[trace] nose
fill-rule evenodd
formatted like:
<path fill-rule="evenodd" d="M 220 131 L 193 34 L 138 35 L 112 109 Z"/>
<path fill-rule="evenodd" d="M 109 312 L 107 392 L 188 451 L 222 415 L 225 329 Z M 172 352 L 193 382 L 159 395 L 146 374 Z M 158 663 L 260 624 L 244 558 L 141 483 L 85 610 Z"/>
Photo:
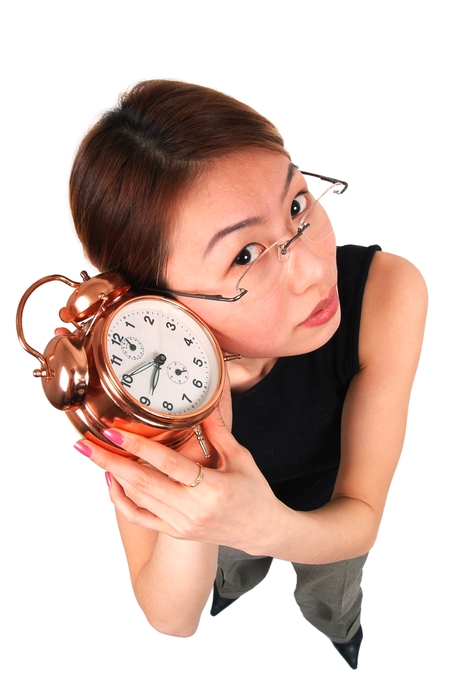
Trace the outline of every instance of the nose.
<path fill-rule="evenodd" d="M 319 284 L 324 281 L 329 273 L 331 261 L 334 265 L 335 245 L 334 235 L 320 242 L 311 242 L 303 236 L 297 236 L 288 243 L 294 242 L 294 246 L 288 247 L 290 258 L 289 282 L 291 290 L 296 294 L 300 294 L 315 285 Z"/>

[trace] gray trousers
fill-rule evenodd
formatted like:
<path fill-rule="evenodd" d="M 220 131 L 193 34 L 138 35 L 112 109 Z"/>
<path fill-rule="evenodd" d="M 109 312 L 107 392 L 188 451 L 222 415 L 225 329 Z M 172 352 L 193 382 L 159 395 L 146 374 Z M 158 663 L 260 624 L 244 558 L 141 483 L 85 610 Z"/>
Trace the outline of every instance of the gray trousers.
<path fill-rule="evenodd" d="M 297 574 L 297 583 L 294 595 L 304 617 L 314 626 L 334 642 L 343 643 L 349 641 L 359 628 L 362 596 L 361 583 L 363 566 L 367 558 L 367 554 L 359 557 L 322 565 L 308 565 L 291 562 Z M 219 550 L 218 566 L 216 585 L 221 596 L 230 599 L 237 598 L 252 589 L 266 577 L 272 562 L 272 557 L 252 556 L 239 550 L 221 546 Z"/>

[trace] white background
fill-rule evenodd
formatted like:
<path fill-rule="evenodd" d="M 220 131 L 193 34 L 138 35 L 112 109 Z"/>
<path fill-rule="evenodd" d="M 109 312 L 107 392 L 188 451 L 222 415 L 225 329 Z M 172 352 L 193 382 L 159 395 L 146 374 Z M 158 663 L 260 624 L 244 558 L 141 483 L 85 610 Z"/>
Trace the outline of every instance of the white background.
<path fill-rule="evenodd" d="M 464 280 L 467 232 L 466 27 L 461 2 L 298 1 L 294 3 L 238 0 L 234 3 L 82 0 L 76 3 L 28 0 L 3 11 L 1 43 L 2 88 L 1 171 L 2 289 L 8 312 L 3 317 L 2 423 L 3 427 L 1 633 L 4 638 L 0 682 L 4 700 L 147 697 L 167 700 L 274 697 L 380 698 L 461 697 L 466 690 L 462 650 L 466 637 L 466 508 L 466 347 L 466 300 Z M 206 610 L 197 636 L 185 640 L 163 637 L 150 628 L 134 601 L 103 473 L 71 448 L 77 435 L 66 418 L 48 404 L 32 373 L 39 363 L 20 349 L 14 329 L 16 306 L 27 286 L 44 275 L 59 273 L 77 279 L 87 264 L 74 237 L 67 204 L 68 175 L 76 146 L 99 112 L 113 105 L 119 93 L 139 80 L 156 77 L 175 78 L 215 87 L 251 105 L 276 123 L 295 162 L 305 168 L 350 181 L 335 221 L 339 243 L 379 243 L 384 249 L 408 257 L 420 267 L 429 285 L 430 307 L 425 346 L 411 404 L 407 440 L 377 542 L 365 571 L 364 639 L 358 671 L 351 671 L 326 639 L 307 624 L 293 601 L 294 578 L 291 565 L 277 561 L 263 585 L 213 620 Z M 64 285 L 51 285 L 25 315 L 27 341 L 42 351 L 59 323 L 57 313 L 70 294 Z"/>

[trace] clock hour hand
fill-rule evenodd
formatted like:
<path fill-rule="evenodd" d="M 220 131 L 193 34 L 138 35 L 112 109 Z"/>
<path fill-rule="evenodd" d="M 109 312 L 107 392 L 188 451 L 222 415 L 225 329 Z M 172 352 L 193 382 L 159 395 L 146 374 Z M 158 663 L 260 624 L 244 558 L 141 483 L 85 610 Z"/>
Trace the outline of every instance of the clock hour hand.
<path fill-rule="evenodd" d="M 148 362 L 143 365 L 132 372 L 131 372 L 129 376 L 133 376 L 155 365 L 154 359 L 153 361 Z"/>
<path fill-rule="evenodd" d="M 133 376 L 151 367 L 156 367 L 156 368 L 160 367 L 164 364 L 166 360 L 166 356 L 160 353 L 154 360 L 150 361 L 139 367 L 129 374 L 129 376 Z"/>

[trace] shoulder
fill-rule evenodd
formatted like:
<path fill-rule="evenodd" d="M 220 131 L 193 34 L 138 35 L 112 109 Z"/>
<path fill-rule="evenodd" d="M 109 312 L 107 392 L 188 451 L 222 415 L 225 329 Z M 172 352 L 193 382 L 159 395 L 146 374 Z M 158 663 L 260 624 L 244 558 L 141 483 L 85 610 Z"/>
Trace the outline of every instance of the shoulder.
<path fill-rule="evenodd" d="M 365 363 L 379 354 L 387 354 L 390 350 L 398 356 L 403 352 L 414 352 L 418 357 L 423 334 L 427 307 L 427 289 L 422 275 L 412 263 L 401 257 L 380 251 L 375 253 L 371 263 L 363 300 L 360 341 L 360 362 Z"/>
<path fill-rule="evenodd" d="M 417 313 L 425 312 L 427 304 L 427 289 L 423 278 L 419 270 L 409 261 L 399 256 L 379 251 L 374 256 L 371 263 L 367 282 L 364 303 L 366 305 L 377 304 L 381 311 L 388 307 L 398 309 L 402 315 L 406 311 Z M 404 308 L 399 307 L 404 301 Z"/>

